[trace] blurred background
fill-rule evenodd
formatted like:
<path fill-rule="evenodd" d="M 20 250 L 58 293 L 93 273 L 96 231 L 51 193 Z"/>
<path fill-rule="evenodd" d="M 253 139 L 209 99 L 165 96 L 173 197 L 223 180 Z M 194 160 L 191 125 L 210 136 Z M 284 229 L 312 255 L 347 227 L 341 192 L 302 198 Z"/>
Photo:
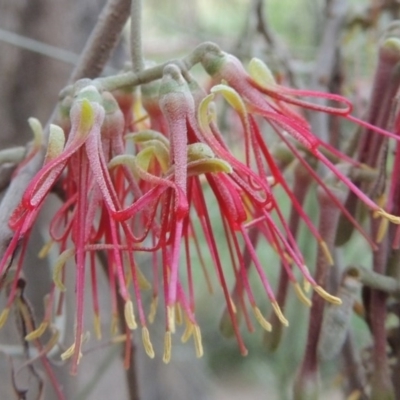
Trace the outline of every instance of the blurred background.
<path fill-rule="evenodd" d="M 376 59 L 378 42 L 384 28 L 399 16 L 400 4 L 394 0 L 353 0 L 334 2 L 327 0 L 144 0 L 143 40 L 146 59 L 160 62 L 184 55 L 202 41 L 215 41 L 223 49 L 238 56 L 246 63 L 253 55 L 263 59 L 282 83 L 300 88 L 315 87 L 315 75 L 329 7 L 334 3 L 347 8 L 338 39 L 339 62 L 335 66 L 335 81 L 341 92 L 355 102 L 355 115 L 362 116 L 368 101 Z M 136 361 L 142 400 L 224 400 L 249 399 L 288 400 L 292 398 L 291 385 L 304 353 L 308 311 L 294 296 L 290 296 L 286 311 L 290 326 L 284 330 L 283 340 L 276 351 L 268 352 L 263 345 L 263 333 L 260 327 L 254 334 L 243 333 L 250 354 L 245 358 L 240 356 L 235 340 L 223 339 L 218 329 L 225 301 L 214 274 L 214 294 L 210 296 L 200 268 L 195 267 L 197 316 L 202 330 L 205 355 L 201 360 L 195 359 L 194 347 L 173 342 L 172 362 L 165 367 L 160 356 L 150 361 L 138 344 Z M 46 123 L 57 101 L 58 94 L 65 84 L 105 1 L 101 0 L 0 0 L 0 149 L 23 144 L 32 137 L 26 119 L 33 116 Z M 87 347 L 94 349 L 83 356 L 78 377 L 69 376 L 68 367 L 56 367 L 69 399 L 128 399 L 119 346 L 115 345 L 96 350 L 95 340 L 91 340 Z M 39 321 L 43 310 L 43 297 L 49 287 L 48 265 L 35 256 L 47 238 L 39 226 L 30 249 L 29 266 L 25 271 L 28 283 L 27 292 Z M 11 389 L 10 346 L 18 343 L 11 322 L 0 333 L 0 399 L 12 399 L 16 396 Z M 323 366 L 324 399 L 342 399 L 339 358 Z M 263 249 L 262 258 L 272 285 L 276 286 L 280 266 L 277 256 L 271 251 Z M 109 70 L 120 70 L 129 58 L 127 41 L 123 37 L 108 66 Z M 312 270 L 316 246 L 303 228 L 299 243 Z M 354 318 L 354 331 L 359 349 L 368 348 L 370 338 L 363 322 Z M 346 263 L 358 261 L 363 243 L 356 236 L 345 252 Z M 157 354 L 161 354 L 163 325 L 153 327 L 151 333 Z M 315 196 L 311 192 L 305 206 L 307 210 L 315 209 Z M 102 282 L 104 309 L 109 307 L 106 282 Z M 254 275 L 253 287 L 259 290 L 259 300 L 262 305 L 264 294 Z M 22 377 L 19 385 L 28 387 L 35 384 L 29 377 Z M 49 213 L 57 200 L 53 199 L 45 208 Z M 205 79 L 205 73 L 196 68 L 199 79 Z M 282 207 L 288 211 L 287 201 L 282 195 Z M 71 324 L 63 320 L 66 332 L 71 330 Z M 45 399 L 52 399 L 54 395 L 49 388 Z M 26 398 L 36 398 L 29 390 Z M 265 301 L 263 311 L 270 312 Z M 46 224 L 46 214 L 41 220 Z M 144 259 L 142 270 L 146 270 Z"/>

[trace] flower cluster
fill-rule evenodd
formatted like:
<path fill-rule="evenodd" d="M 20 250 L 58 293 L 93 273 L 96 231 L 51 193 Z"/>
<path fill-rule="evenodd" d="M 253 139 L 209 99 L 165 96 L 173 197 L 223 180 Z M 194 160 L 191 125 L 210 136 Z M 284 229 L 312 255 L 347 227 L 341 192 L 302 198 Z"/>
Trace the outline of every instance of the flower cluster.
<path fill-rule="evenodd" d="M 247 73 L 237 58 L 225 53 L 212 51 L 202 57 L 202 64 L 215 84 L 207 94 L 189 73 L 172 64 L 165 67 L 161 80 L 143 86 L 141 102 L 147 117 L 139 123 L 140 108 L 132 93 L 113 93 L 106 91 L 95 81 L 83 80 L 76 83 L 62 104 L 61 126 L 51 125 L 44 165 L 27 188 L 9 223 L 15 233 L 0 263 L 0 276 L 6 276 L 12 265 L 16 265 L 6 306 L 0 317 L 0 326 L 5 323 L 16 295 L 18 278 L 31 230 L 48 194 L 55 189 L 64 202 L 52 219 L 49 230 L 51 241 L 42 252 L 43 257 L 51 246 L 58 248 L 59 254 L 54 270 L 54 281 L 44 321 L 26 336 L 28 340 L 38 339 L 51 325 L 51 319 L 58 294 L 65 290 L 65 263 L 74 257 L 76 302 L 75 341 L 61 356 L 65 359 L 72 357 L 72 372 L 76 370 L 81 355 L 87 268 L 91 274 L 95 334 L 101 338 L 96 255 L 102 254 L 105 258 L 104 268 L 109 280 L 114 321 L 118 319 L 117 296 L 123 299 L 127 342 L 131 331 L 137 328 L 136 313 L 142 330 L 143 343 L 148 356 L 155 357 L 147 325 L 154 320 L 158 303 L 160 274 L 165 311 L 165 338 L 163 359 L 167 363 L 171 357 L 171 336 L 183 317 L 186 327 L 182 340 L 194 339 L 197 357 L 203 354 L 200 329 L 195 316 L 195 299 L 192 269 L 193 256 L 190 243 L 194 243 L 200 261 L 202 256 L 199 244 L 199 225 L 225 298 L 230 320 L 224 322 L 235 333 L 242 355 L 247 352 L 240 333 L 239 320 L 242 315 L 250 322 L 249 307 L 264 330 L 272 329 L 257 305 L 248 276 L 249 267 L 253 265 L 275 313 L 283 325 L 288 325 L 268 280 L 268 272 L 260 260 L 257 250 L 261 240 L 267 242 L 279 256 L 297 295 L 303 303 L 310 305 L 310 301 L 297 280 L 292 267 L 297 267 L 304 279 L 304 289 L 311 287 L 327 301 L 340 305 L 340 300 L 326 292 L 313 278 L 289 228 L 274 191 L 278 185 L 282 188 L 328 258 L 332 262 L 328 247 L 290 189 L 267 143 L 261 117 L 286 145 L 358 229 L 363 230 L 300 154 L 299 145 L 323 164 L 371 210 L 397 224 L 400 218 L 388 214 L 363 193 L 325 154 L 329 153 L 343 162 L 363 167 L 318 138 L 300 112 L 300 108 L 332 114 L 365 125 L 351 116 L 351 103 L 343 97 L 324 93 L 295 90 L 277 85 L 266 65 L 259 60 L 252 60 Z M 223 131 L 218 125 L 215 98 L 222 95 L 237 116 L 243 158 L 235 156 Z M 219 240 L 224 240 L 229 253 L 236 283 L 233 289 L 229 288 L 226 279 L 228 272 L 221 261 Z M 209 213 L 210 203 L 218 209 L 225 236 L 217 239 Z M 144 275 L 138 265 L 138 253 L 152 253 L 153 269 Z M 153 299 L 147 314 L 141 291 L 150 285 L 145 276 L 153 275 Z M 305 99 L 315 97 L 337 102 L 339 107 L 319 106 Z M 377 129 L 380 133 L 391 136 L 388 132 Z M 181 272 L 185 263 L 187 274 Z"/>

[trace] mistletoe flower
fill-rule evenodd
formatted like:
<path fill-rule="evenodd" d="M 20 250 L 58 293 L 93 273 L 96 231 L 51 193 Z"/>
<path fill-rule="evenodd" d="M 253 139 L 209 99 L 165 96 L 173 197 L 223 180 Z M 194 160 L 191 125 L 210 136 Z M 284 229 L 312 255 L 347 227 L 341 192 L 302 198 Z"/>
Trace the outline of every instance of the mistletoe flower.
<path fill-rule="evenodd" d="M 341 96 L 319 92 L 296 90 L 278 85 L 275 81 L 269 69 L 259 59 L 253 59 L 249 66 L 250 75 L 246 72 L 238 59 L 233 56 L 223 52 L 218 53 L 210 52 L 204 56 L 202 63 L 207 72 L 217 81 L 224 81 L 240 95 L 245 103 L 248 110 L 251 114 L 262 116 L 272 126 L 279 136 L 299 158 L 301 163 L 305 163 L 294 147 L 287 139 L 286 134 L 290 135 L 315 157 L 324 164 L 368 207 L 378 215 L 382 216 L 395 223 L 400 223 L 400 218 L 387 213 L 367 196 L 325 156 L 319 149 L 323 147 L 340 159 L 341 159 L 354 165 L 354 161 L 320 139 L 311 132 L 308 122 L 300 115 L 291 109 L 288 105 L 292 105 L 319 112 L 324 112 L 350 120 L 386 136 L 398 139 L 395 135 L 351 116 L 352 106 L 350 102 Z M 321 98 L 336 102 L 343 106 L 337 108 L 318 105 L 305 100 L 298 97 Z M 345 212 L 343 207 L 337 202 L 338 206 Z M 309 171 L 316 177 L 310 166 Z"/>
<path fill-rule="evenodd" d="M 276 181 L 275 177 L 267 176 L 264 166 L 254 171 L 251 166 L 243 163 L 233 156 L 218 130 L 210 110 L 213 95 L 206 97 L 194 82 L 186 83 L 176 67 L 170 65 L 165 72 L 161 88 L 160 104 L 169 129 L 163 134 L 149 131 L 136 133 L 130 136 L 144 148 L 134 157 L 130 156 L 129 161 L 133 173 L 153 186 L 133 205 L 119 214 L 123 218 L 128 218 L 143 209 L 145 203 L 160 207 L 160 221 L 157 230 L 157 244 L 154 249 L 161 249 L 167 313 L 164 360 L 168 362 L 170 355 L 171 334 L 174 330 L 177 308 L 182 308 L 186 317 L 187 329 L 183 337 L 186 341 L 191 332 L 195 332 L 195 342 L 199 343 L 199 329 L 194 318 L 194 300 L 189 241 L 198 242 L 194 220 L 199 222 L 226 300 L 231 326 L 236 336 L 242 355 L 247 353 L 238 326 L 238 316 L 244 315 L 249 327 L 251 323 L 245 301 L 245 296 L 249 301 L 255 317 L 265 329 L 270 330 L 271 326 L 258 307 L 248 279 L 248 264 L 253 263 L 274 310 L 283 324 L 289 324 L 280 309 L 252 239 L 251 230 L 257 229 L 283 260 L 286 269 L 298 295 L 306 304 L 310 304 L 289 266 L 292 261 L 300 268 L 306 281 L 322 296 L 329 301 L 337 303 L 338 299 L 325 292 L 314 280 L 305 265 L 302 255 L 290 233 L 282 213 L 274 196 L 271 185 Z M 226 274 L 210 217 L 203 185 L 204 180 L 208 183 L 218 207 L 237 283 L 234 297 L 230 295 L 226 279 Z M 185 294 L 179 266 L 179 256 L 182 241 L 184 245 L 189 293 Z M 280 224 L 285 228 L 283 233 L 271 213 L 276 213 Z M 255 131 L 252 127 L 251 142 L 255 141 Z M 245 243 L 245 251 L 240 250 L 240 242 Z M 199 259 L 203 259 L 200 250 L 196 245 Z M 195 105 L 197 101 L 199 110 L 197 119 Z M 232 93 L 222 90 L 229 97 Z"/>
<path fill-rule="evenodd" d="M 113 296 L 113 312 L 117 313 L 116 308 L 116 280 L 125 305 L 125 317 L 128 328 L 133 329 L 137 326 L 133 312 L 133 305 L 128 291 L 126 274 L 123 264 L 123 252 L 127 253 L 132 275 L 136 276 L 137 273 L 131 250 L 133 245 L 125 241 L 120 232 L 126 232 L 127 237 L 134 238 L 133 234 L 127 224 L 121 224 L 113 217 L 121 208 L 120 199 L 124 184 L 121 189 L 114 180 L 108 170 L 107 164 L 112 156 L 120 154 L 124 151 L 123 135 L 125 127 L 123 115 L 112 96 L 108 93 L 100 94 L 94 86 L 84 86 L 78 93 L 71 105 L 69 116 L 71 127 L 66 139 L 63 130 L 55 125 L 51 126 L 47 152 L 43 166 L 28 186 L 21 200 L 10 219 L 10 226 L 15 233 L 0 263 L 0 276 L 5 274 L 12 262 L 18 245 L 23 242 L 22 250 L 17 263 L 17 271 L 6 307 L 0 318 L 1 325 L 5 322 L 15 295 L 17 282 L 22 266 L 22 261 L 31 229 L 41 208 L 49 192 L 57 182 L 61 188 L 66 200 L 54 217 L 50 227 L 51 241 L 59 244 L 61 254 L 54 269 L 56 286 L 64 291 L 62 268 L 68 258 L 74 256 L 76 264 L 76 317 L 75 342 L 63 355 L 64 359 L 72 356 L 72 372 L 76 372 L 80 356 L 83 330 L 83 307 L 85 288 L 85 268 L 87 252 L 91 253 L 91 268 L 95 313 L 96 335 L 100 336 L 98 304 L 93 252 L 100 250 L 106 251 L 109 265 L 110 284 Z M 143 338 L 149 354 L 153 354 L 142 310 L 139 290 L 136 286 L 135 292 L 143 327 Z M 47 327 L 51 312 L 49 303 L 44 323 L 34 332 L 30 333 L 29 338 L 34 339 L 41 335 Z M 134 195 L 138 195 L 138 187 L 129 171 L 127 178 Z M 73 242 L 73 248 L 67 248 L 69 238 Z M 54 300 L 54 286 L 50 298 Z"/>

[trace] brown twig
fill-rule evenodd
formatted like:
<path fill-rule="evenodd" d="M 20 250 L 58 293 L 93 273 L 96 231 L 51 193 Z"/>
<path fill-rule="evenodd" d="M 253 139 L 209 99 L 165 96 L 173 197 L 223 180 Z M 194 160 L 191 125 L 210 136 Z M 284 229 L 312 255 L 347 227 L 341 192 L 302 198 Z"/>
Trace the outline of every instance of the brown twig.
<path fill-rule="evenodd" d="M 117 43 L 123 27 L 127 21 L 130 13 L 131 0 L 109 0 L 99 16 L 98 21 L 87 42 L 82 52 L 82 54 L 77 66 L 74 70 L 69 81 L 73 82 L 84 77 L 87 78 L 94 78 L 100 75 L 106 63 L 109 59 L 112 51 Z"/>
<path fill-rule="evenodd" d="M 122 358 L 128 357 L 130 361 L 125 372 L 126 379 L 129 395 L 129 400 L 140 400 L 139 391 L 138 380 L 136 368 L 135 358 L 136 348 L 135 344 L 132 342 L 129 348 L 124 348 L 125 352 L 122 353 Z M 125 332 L 126 328 L 124 309 L 125 304 L 123 299 L 119 294 L 117 298 L 118 318 L 121 332 Z M 108 260 L 104 251 L 97 252 L 98 258 L 106 278 L 109 279 L 108 266 Z M 124 354 L 127 350 L 130 354 Z"/>
<path fill-rule="evenodd" d="M 318 346 L 322 325 L 325 302 L 315 291 L 312 298 L 312 306 L 310 312 L 307 341 L 306 347 L 303 360 L 295 382 L 295 399 L 314 399 L 318 398 L 319 376 L 319 367 Z M 332 249 L 334 245 L 335 234 L 340 214 L 340 210 L 322 188 L 318 188 L 318 197 L 320 213 L 319 224 L 319 231 L 328 248 Z M 323 249 L 319 246 L 317 254 L 315 277 L 316 283 L 326 289 L 329 273 L 329 262 Z M 330 189 L 340 201 L 344 201 L 345 192 L 330 184 Z"/>
<path fill-rule="evenodd" d="M 294 87 L 299 87 L 297 80 L 296 75 L 293 69 L 291 58 L 290 54 L 286 47 L 282 44 L 276 34 L 272 30 L 265 15 L 265 0 L 254 0 L 254 4 L 253 6 L 256 18 L 257 27 L 256 27 L 258 34 L 259 32 L 266 42 L 272 49 L 274 53 L 279 60 L 283 68 L 290 83 Z"/>
<path fill-rule="evenodd" d="M 311 76 L 310 89 L 323 92 L 329 91 L 329 87 L 334 76 L 335 68 L 340 44 L 339 40 L 347 10 L 348 0 L 333 0 L 327 2 L 325 13 L 326 17 L 324 21 L 324 30 L 320 44 L 317 53 L 314 70 Z M 325 142 L 329 142 L 329 130 L 328 115 L 324 113 L 311 113 L 310 120 L 313 132 L 317 133 L 320 138 Z M 319 99 L 318 104 L 326 104 L 326 99 Z"/>

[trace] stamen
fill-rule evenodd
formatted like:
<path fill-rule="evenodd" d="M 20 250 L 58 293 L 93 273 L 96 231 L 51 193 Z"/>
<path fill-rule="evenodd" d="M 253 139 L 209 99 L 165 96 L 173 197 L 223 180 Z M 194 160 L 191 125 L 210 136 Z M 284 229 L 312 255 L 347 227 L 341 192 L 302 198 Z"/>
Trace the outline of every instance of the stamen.
<path fill-rule="evenodd" d="M 111 337 L 111 342 L 114 343 L 121 343 L 126 341 L 127 339 L 127 335 L 125 334 L 121 334 L 123 335 L 118 335 L 113 337 L 112 339 Z"/>
<path fill-rule="evenodd" d="M 324 254 L 326 258 L 326 259 L 331 266 L 334 265 L 334 261 L 330 251 L 325 241 L 321 240 L 319 243 Z"/>
<path fill-rule="evenodd" d="M 194 329 L 194 325 L 187 317 L 186 319 L 186 327 L 184 332 L 181 338 L 182 343 L 186 343 L 193 333 Z"/>
<path fill-rule="evenodd" d="M 379 226 L 376 238 L 376 242 L 379 243 L 381 243 L 387 232 L 389 224 L 389 220 L 385 218 L 382 218 L 380 223 Z"/>
<path fill-rule="evenodd" d="M 296 281 L 293 285 L 297 296 L 302 303 L 308 307 L 311 307 L 312 304 L 311 301 L 305 294 L 301 288 L 300 284 L 297 282 Z"/>
<path fill-rule="evenodd" d="M 137 324 L 135 318 L 133 304 L 131 300 L 129 300 L 125 303 L 124 312 L 125 320 L 129 328 L 129 329 L 134 330 L 137 328 Z"/>
<path fill-rule="evenodd" d="M 149 322 L 152 324 L 154 321 L 158 304 L 158 296 L 154 296 L 151 303 L 150 310 L 148 317 Z"/>
<path fill-rule="evenodd" d="M 175 307 L 173 306 L 167 306 L 167 320 L 168 328 L 173 334 L 175 331 Z"/>
<path fill-rule="evenodd" d="M 257 306 L 253 306 L 253 310 L 256 318 L 259 323 L 265 330 L 269 332 L 272 331 L 272 326 L 263 316 L 260 310 Z"/>
<path fill-rule="evenodd" d="M 164 347 L 163 362 L 167 364 L 170 362 L 171 358 L 172 344 L 171 331 L 167 331 L 166 333 L 165 331 L 164 342 Z"/>
<path fill-rule="evenodd" d="M 275 312 L 275 313 L 282 324 L 286 326 L 289 326 L 289 322 L 284 316 L 277 302 L 272 302 L 272 306 Z"/>
<path fill-rule="evenodd" d="M 95 335 L 98 340 L 101 340 L 102 337 L 101 326 L 100 316 L 97 313 L 96 315 L 95 313 L 93 322 Z"/>
<path fill-rule="evenodd" d="M 61 359 L 65 361 L 66 360 L 70 358 L 74 353 L 75 347 L 75 343 L 73 343 L 66 351 L 61 354 Z M 81 356 L 81 354 L 79 354 L 78 360 L 78 364 Z"/>
<path fill-rule="evenodd" d="M 62 353 L 60 357 L 64 361 L 70 358 L 74 355 L 76 343 L 75 341 L 66 351 Z M 86 334 L 82 335 L 81 345 L 82 347 L 83 342 L 87 341 L 89 337 L 89 335 L 88 333 L 84 333 Z M 78 359 L 77 360 L 77 364 L 79 364 L 80 360 L 81 359 L 83 355 L 81 351 L 79 351 Z"/>
<path fill-rule="evenodd" d="M 380 216 L 381 216 L 387 219 L 391 222 L 395 224 L 400 224 L 400 218 L 399 216 L 395 216 L 389 213 L 388 213 L 382 209 L 378 209 L 377 211 L 377 215 Z"/>
<path fill-rule="evenodd" d="M 37 329 L 36 329 L 25 336 L 25 340 L 30 341 L 38 338 L 43 335 L 43 334 L 46 330 L 48 326 L 48 322 L 42 322 Z"/>
<path fill-rule="evenodd" d="M 175 307 L 175 314 L 176 324 L 178 325 L 182 325 L 183 322 L 182 311 L 180 304 L 178 302 Z"/>
<path fill-rule="evenodd" d="M 310 292 L 311 286 L 310 282 L 305 278 L 304 278 L 303 282 L 303 286 L 304 290 L 306 293 Z"/>
<path fill-rule="evenodd" d="M 70 358 L 74 355 L 76 343 L 75 341 L 66 351 L 62 353 L 60 357 L 64 361 Z M 81 347 L 83 343 L 88 340 L 90 335 L 89 334 L 87 331 L 83 336 L 82 334 Z M 79 349 L 79 353 L 77 361 L 77 363 L 78 365 L 83 355 L 81 351 L 81 349 Z"/>
<path fill-rule="evenodd" d="M 197 359 L 203 356 L 203 349 L 202 342 L 201 333 L 200 329 L 198 325 L 195 325 L 194 328 L 194 340 L 196 352 Z"/>
<path fill-rule="evenodd" d="M 49 240 L 41 249 L 38 254 L 38 258 L 43 259 L 47 257 L 49 253 L 54 242 L 53 240 Z"/>
<path fill-rule="evenodd" d="M 0 328 L 3 327 L 3 326 L 7 320 L 8 316 L 9 316 L 10 310 L 9 308 L 6 308 L 1 312 L 0 317 Z"/>
<path fill-rule="evenodd" d="M 58 289 L 62 292 L 66 290 L 66 289 L 62 281 L 62 275 L 61 273 L 64 266 L 68 259 L 74 255 L 75 253 L 75 249 L 71 248 L 62 252 L 58 258 L 55 264 L 53 274 L 53 280 Z"/>
<path fill-rule="evenodd" d="M 318 285 L 313 287 L 313 289 L 323 298 L 327 301 L 331 303 L 336 305 L 340 305 L 342 304 L 342 300 L 341 299 L 326 292 L 321 286 Z"/>
<path fill-rule="evenodd" d="M 153 359 L 155 355 L 152 344 L 150 340 L 149 332 L 147 328 L 148 327 L 143 327 L 142 330 L 142 339 L 144 347 L 145 350 L 147 355 L 152 359 Z"/>

